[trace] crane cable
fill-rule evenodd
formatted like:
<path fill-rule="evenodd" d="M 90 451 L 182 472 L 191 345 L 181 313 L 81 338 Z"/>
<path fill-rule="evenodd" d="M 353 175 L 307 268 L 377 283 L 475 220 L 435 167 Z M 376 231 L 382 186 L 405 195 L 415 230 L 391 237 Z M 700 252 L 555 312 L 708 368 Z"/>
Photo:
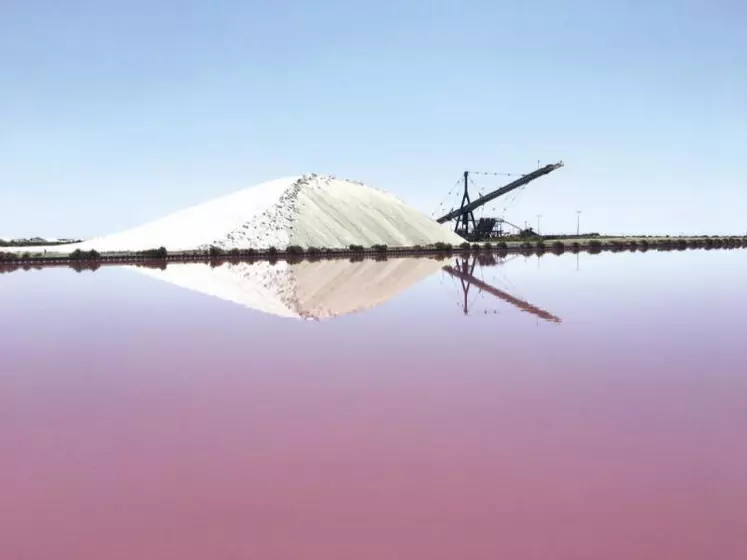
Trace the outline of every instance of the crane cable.
<path fill-rule="evenodd" d="M 443 208 L 444 204 L 454 191 L 454 189 L 460 185 L 463 179 L 459 179 L 450 189 L 441 202 L 438 207 L 435 211 L 431 212 L 431 218 L 436 218 L 436 214 L 441 215 Z M 454 210 L 452 205 L 452 207 L 450 211 Z"/>
<path fill-rule="evenodd" d="M 513 193 L 511 195 L 500 213 L 500 218 L 503 218 L 509 206 L 515 202 L 519 195 L 523 192 L 527 185 L 523 185 Z M 502 173 L 478 172 L 470 172 L 470 174 L 493 175 L 520 176 L 526 176 L 522 174 Z M 484 194 L 478 185 L 470 178 L 470 182 L 474 188 L 478 190 L 478 199 L 485 195 Z M 485 204 L 481 208 L 481 212 L 480 217 L 483 217 L 485 212 Z M 490 211 L 494 213 L 497 208 L 496 206 L 492 206 Z"/>
<path fill-rule="evenodd" d="M 471 177 L 470 176 L 469 180 L 473 187 L 477 190 L 478 194 L 478 198 L 480 198 L 484 196 L 482 191 L 478 185 L 473 181 Z M 482 205 L 480 208 L 480 218 L 484 217 L 485 205 Z"/>
<path fill-rule="evenodd" d="M 470 174 L 493 176 L 523 177 L 526 174 L 517 173 L 495 172 L 488 172 L 472 171 L 467 172 Z"/>
<path fill-rule="evenodd" d="M 450 196 L 454 193 L 454 189 L 462 185 L 463 179 L 460 177 L 451 188 L 440 203 L 435 211 L 431 212 L 431 218 L 436 218 L 436 214 L 442 215 L 444 204 Z M 527 175 L 519 173 L 494 172 L 468 171 L 468 175 L 477 174 L 477 175 L 492 176 L 523 177 Z M 470 177 L 470 182 L 478 191 L 478 198 L 484 196 L 482 191 Z M 481 218 L 484 214 L 485 210 L 484 205 L 481 209 Z M 454 211 L 454 206 L 452 206 L 449 211 L 450 212 Z M 519 191 L 523 190 L 526 186 L 521 186 Z M 505 212 L 506 208 L 505 207 L 502 216 Z M 518 192 L 513 196 L 515 197 Z"/>
<path fill-rule="evenodd" d="M 506 212 L 511 205 L 515 202 L 519 195 L 523 192 L 526 187 L 526 184 L 515 191 L 510 197 L 507 201 L 500 214 L 501 221 L 505 218 Z"/>

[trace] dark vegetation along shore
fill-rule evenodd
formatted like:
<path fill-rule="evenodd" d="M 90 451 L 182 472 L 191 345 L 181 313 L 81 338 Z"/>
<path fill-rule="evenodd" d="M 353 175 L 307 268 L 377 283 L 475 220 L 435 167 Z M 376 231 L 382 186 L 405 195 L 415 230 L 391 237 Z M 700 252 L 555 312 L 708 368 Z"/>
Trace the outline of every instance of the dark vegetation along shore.
<path fill-rule="evenodd" d="M 308 247 L 290 246 L 284 249 L 270 248 L 266 250 L 240 249 L 223 250 L 217 247 L 211 247 L 207 250 L 170 253 L 163 247 L 146 251 L 126 253 L 104 253 L 76 250 L 68 255 L 27 251 L 20 253 L 0 252 L 0 273 L 18 270 L 29 270 L 55 266 L 67 266 L 78 271 L 95 270 L 104 265 L 130 265 L 165 268 L 169 262 L 204 262 L 215 266 L 232 261 L 249 261 L 264 260 L 272 263 L 281 260 L 289 262 L 313 261 L 344 258 L 354 262 L 366 259 L 385 260 L 390 257 L 425 257 L 443 259 L 455 254 L 468 253 L 493 253 L 499 256 L 511 254 L 537 255 L 587 252 L 593 254 L 612 252 L 682 251 L 689 249 L 699 249 L 703 250 L 747 248 L 747 236 L 712 237 L 623 237 L 545 238 L 477 243 L 465 242 L 458 246 L 440 243 L 430 246 L 419 246 L 400 248 L 393 248 L 382 245 L 367 247 L 352 245 L 344 249 L 327 249 Z"/>

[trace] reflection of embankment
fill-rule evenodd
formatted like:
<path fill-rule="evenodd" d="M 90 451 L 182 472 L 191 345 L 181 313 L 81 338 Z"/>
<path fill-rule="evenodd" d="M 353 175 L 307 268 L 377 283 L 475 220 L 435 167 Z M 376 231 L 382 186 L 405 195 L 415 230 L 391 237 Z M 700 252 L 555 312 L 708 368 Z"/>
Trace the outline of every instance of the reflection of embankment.
<path fill-rule="evenodd" d="M 36 270 L 68 268 L 78 272 L 90 271 L 94 272 L 100 269 L 102 265 L 97 261 L 83 261 L 67 260 L 53 263 L 26 262 L 22 264 L 15 263 L 11 264 L 5 263 L 0 263 L 0 274 L 21 271 L 27 271 Z M 165 269 L 168 264 L 164 261 L 142 261 L 133 265 L 137 267 L 159 269 Z"/>
<path fill-rule="evenodd" d="M 170 264 L 165 270 L 137 269 L 144 274 L 195 291 L 210 295 L 270 314 L 287 317 L 318 319 L 339 316 L 372 308 L 390 299 L 440 269 L 442 264 L 432 259 L 404 259 L 366 260 L 355 262 L 344 260 L 305 261 L 293 264 L 282 261 L 272 264 L 262 261 L 251 263 L 241 262 L 233 263 L 229 262 L 213 267 L 206 264 Z"/>

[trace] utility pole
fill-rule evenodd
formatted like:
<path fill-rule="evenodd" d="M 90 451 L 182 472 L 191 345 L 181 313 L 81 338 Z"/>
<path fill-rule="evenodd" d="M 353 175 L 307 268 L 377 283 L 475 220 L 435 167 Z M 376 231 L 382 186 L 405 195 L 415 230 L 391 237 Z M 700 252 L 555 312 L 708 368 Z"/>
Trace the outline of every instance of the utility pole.
<path fill-rule="evenodd" d="M 577 210 L 577 237 L 580 236 L 580 216 L 582 212 L 579 210 Z"/>
<path fill-rule="evenodd" d="M 537 219 L 537 234 L 540 235 L 541 235 L 540 224 L 540 222 L 542 215 L 537 214 L 539 215 L 536 215 Z"/>

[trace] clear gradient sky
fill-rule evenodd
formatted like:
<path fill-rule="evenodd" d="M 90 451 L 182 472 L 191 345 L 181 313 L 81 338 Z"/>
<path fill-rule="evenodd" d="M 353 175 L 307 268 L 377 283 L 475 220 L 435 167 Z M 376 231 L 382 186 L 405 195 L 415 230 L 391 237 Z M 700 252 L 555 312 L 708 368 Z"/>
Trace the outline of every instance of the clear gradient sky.
<path fill-rule="evenodd" d="M 634 0 L 610 2 L 591 0 L 432 0 L 428 1 L 286 0 L 260 2 L 233 0 L 3 0 L 0 11 L 0 236 L 91 236 L 128 228 L 178 209 L 279 176 L 315 172 L 359 179 L 392 192 L 428 213 L 437 208 L 464 169 L 520 173 L 562 158 L 567 167 L 527 187 L 506 210 L 506 219 L 522 223 L 542 214 L 542 231 L 575 230 L 577 209 L 582 210 L 582 229 L 607 232 L 703 233 L 744 233 L 747 229 L 747 4 L 740 0 Z M 499 186 L 501 180 L 479 181 L 486 188 Z"/>

